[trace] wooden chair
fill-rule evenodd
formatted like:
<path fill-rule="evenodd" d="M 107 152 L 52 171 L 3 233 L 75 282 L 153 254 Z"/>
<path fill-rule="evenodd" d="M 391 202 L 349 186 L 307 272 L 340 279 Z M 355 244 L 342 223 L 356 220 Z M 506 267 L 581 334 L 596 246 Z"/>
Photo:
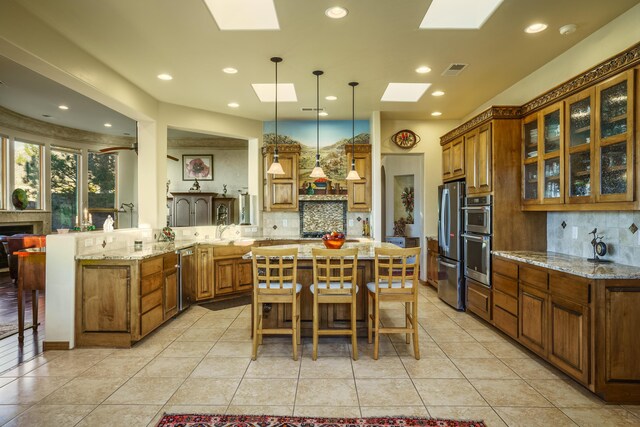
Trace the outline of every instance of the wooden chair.
<path fill-rule="evenodd" d="M 300 341 L 300 293 L 302 286 L 297 281 L 297 260 L 298 248 L 287 249 L 261 248 L 252 247 L 254 285 L 253 290 L 253 340 L 252 359 L 256 361 L 258 345 L 262 344 L 262 338 L 264 334 L 277 334 L 292 335 L 293 359 L 297 361 L 297 352 Z M 263 313 L 262 308 L 264 303 L 280 303 L 292 305 L 292 321 L 291 328 L 263 329 Z"/>
<path fill-rule="evenodd" d="M 313 283 L 310 287 L 313 297 L 313 350 L 312 359 L 317 361 L 318 339 L 319 335 L 350 335 L 352 343 L 352 354 L 353 360 L 357 360 L 356 296 L 358 291 L 357 283 L 357 259 L 358 249 L 326 249 L 312 248 L 313 264 Z M 350 304 L 351 313 L 350 318 L 351 325 L 350 329 L 319 329 L 319 304 L 336 304 L 334 303 Z"/>
<path fill-rule="evenodd" d="M 420 359 L 418 336 L 418 315 L 417 311 L 418 301 L 418 279 L 420 248 L 375 248 L 375 281 L 367 284 L 369 316 L 368 321 L 368 342 L 372 343 L 372 332 L 374 336 L 374 359 L 378 360 L 379 348 L 379 333 L 405 333 L 407 345 L 412 334 L 415 359 Z M 385 301 L 401 302 L 405 304 L 405 327 L 381 327 L 380 322 L 380 303 Z"/>

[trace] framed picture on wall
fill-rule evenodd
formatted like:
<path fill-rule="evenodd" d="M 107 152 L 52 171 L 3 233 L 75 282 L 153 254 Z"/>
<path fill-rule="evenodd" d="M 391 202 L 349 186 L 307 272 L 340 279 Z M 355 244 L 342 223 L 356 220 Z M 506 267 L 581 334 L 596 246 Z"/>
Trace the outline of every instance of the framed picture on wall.
<path fill-rule="evenodd" d="M 183 168 L 182 177 L 183 181 L 194 181 L 195 179 L 207 181 L 213 181 L 213 155 L 182 155 L 182 164 Z"/>

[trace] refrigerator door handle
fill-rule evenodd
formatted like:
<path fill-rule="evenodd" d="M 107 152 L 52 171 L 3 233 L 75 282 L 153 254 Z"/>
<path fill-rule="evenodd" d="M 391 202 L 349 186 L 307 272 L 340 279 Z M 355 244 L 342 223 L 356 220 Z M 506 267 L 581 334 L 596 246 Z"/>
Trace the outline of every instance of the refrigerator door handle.
<path fill-rule="evenodd" d="M 445 210 L 445 206 L 447 206 L 447 202 L 449 194 L 449 190 L 445 187 L 442 192 L 441 204 L 440 211 L 440 233 L 439 237 L 441 241 L 439 241 L 445 252 L 449 250 L 449 243 L 448 245 L 449 240 L 445 236 L 445 220 L 449 217 L 449 213 Z M 446 225 L 448 229 L 451 225 Z"/>
<path fill-rule="evenodd" d="M 489 236 L 479 236 L 467 234 L 466 233 L 461 236 L 466 239 L 475 241 L 480 242 L 484 242 L 485 240 L 489 240 Z"/>
<path fill-rule="evenodd" d="M 441 260 L 439 260 L 440 265 L 442 265 L 449 268 L 457 268 L 457 265 L 448 263 Z"/>

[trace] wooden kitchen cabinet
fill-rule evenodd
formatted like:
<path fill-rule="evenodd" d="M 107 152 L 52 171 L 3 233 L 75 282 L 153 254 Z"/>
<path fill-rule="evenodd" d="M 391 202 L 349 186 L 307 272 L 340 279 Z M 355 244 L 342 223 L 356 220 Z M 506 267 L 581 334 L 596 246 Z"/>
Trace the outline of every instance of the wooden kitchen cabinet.
<path fill-rule="evenodd" d="M 431 238 L 427 237 L 427 283 L 436 288 L 437 290 L 438 284 L 438 259 L 439 253 L 438 242 L 437 238 Z"/>
<path fill-rule="evenodd" d="M 451 150 L 452 144 L 448 143 L 442 146 L 442 178 L 445 182 L 448 180 L 452 179 L 453 171 L 452 172 L 451 154 Z"/>
<path fill-rule="evenodd" d="M 519 338 L 520 342 L 531 350 L 542 356 L 546 356 L 547 345 L 548 311 L 548 294 L 536 288 L 521 283 L 519 289 Z"/>
<path fill-rule="evenodd" d="M 230 247 L 214 248 L 214 294 L 215 298 L 222 296 L 234 295 L 249 292 L 252 288 L 253 284 L 252 259 L 244 259 L 241 257 L 252 249 L 248 246 Z"/>
<path fill-rule="evenodd" d="M 550 301 L 550 322 L 549 351 L 548 358 L 553 364 L 584 384 L 588 384 L 589 380 L 590 325 L 589 307 L 552 295 Z"/>
<path fill-rule="evenodd" d="M 178 279 L 177 258 L 177 254 L 173 253 L 163 255 L 163 319 L 165 320 L 170 318 L 177 314 L 178 308 L 178 301 L 179 297 L 178 292 Z"/>
<path fill-rule="evenodd" d="M 181 193 L 177 192 L 173 194 L 172 225 L 174 227 L 199 226 L 209 225 L 213 225 L 213 210 L 215 193 Z"/>
<path fill-rule="evenodd" d="M 199 245 L 196 250 L 196 292 L 195 297 L 197 302 L 198 301 L 209 299 L 213 297 L 213 247 L 209 245 Z"/>
<path fill-rule="evenodd" d="M 490 322 L 492 317 L 491 315 L 492 309 L 492 294 L 490 288 L 477 282 L 470 278 L 466 278 L 466 304 L 467 310 L 474 313 L 485 320 Z"/>
<path fill-rule="evenodd" d="M 300 144 L 278 144 L 279 161 L 284 171 L 284 175 L 277 175 L 267 174 L 267 171 L 273 160 L 275 145 L 267 145 L 262 148 L 263 158 L 263 171 L 264 175 L 263 182 L 263 206 L 265 211 L 298 211 L 298 167 L 300 151 Z"/>
<path fill-rule="evenodd" d="M 472 131 L 465 135 L 466 165 L 466 188 L 467 194 L 489 194 L 492 190 L 492 147 L 491 122 Z"/>
<path fill-rule="evenodd" d="M 345 147 L 345 151 L 347 163 L 347 168 L 351 167 L 352 160 L 355 156 L 355 166 L 360 178 L 359 180 L 351 180 L 347 181 L 347 189 L 348 211 L 353 212 L 370 212 L 372 204 L 371 202 L 372 198 L 371 194 L 372 188 L 372 171 L 371 148 L 371 144 L 356 144 L 355 147 L 347 144 Z"/>
<path fill-rule="evenodd" d="M 460 137 L 443 146 L 442 151 L 442 171 L 443 181 L 465 178 L 465 141 L 464 137 Z"/>

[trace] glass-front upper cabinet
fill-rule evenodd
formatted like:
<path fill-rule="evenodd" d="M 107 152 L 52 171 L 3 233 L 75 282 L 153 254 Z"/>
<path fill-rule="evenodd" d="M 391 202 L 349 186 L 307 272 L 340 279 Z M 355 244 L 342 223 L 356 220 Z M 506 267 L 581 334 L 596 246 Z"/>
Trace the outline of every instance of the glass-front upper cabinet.
<path fill-rule="evenodd" d="M 565 159 L 565 181 L 567 185 L 567 193 L 566 202 L 571 203 L 590 203 L 594 201 L 592 186 L 591 167 L 593 163 L 594 125 L 593 117 L 594 113 L 595 93 L 594 88 L 590 88 L 567 99 L 565 103 L 565 127 L 567 134 Z"/>
<path fill-rule="evenodd" d="M 633 76 L 634 70 L 630 70 L 596 86 L 598 128 L 596 132 L 597 136 L 595 151 L 596 150 L 598 190 L 596 194 L 596 201 L 603 202 L 633 201 L 633 172 L 634 156 L 633 147 L 633 87 L 634 81 Z"/>
<path fill-rule="evenodd" d="M 562 101 L 548 107 L 540 112 L 544 142 L 544 154 L 541 159 L 541 168 L 544 174 L 543 188 L 541 189 L 542 197 L 542 203 L 546 203 L 555 204 L 564 202 L 564 179 L 562 171 L 564 153 L 561 149 L 564 136 L 564 125 L 563 120 L 564 114 Z"/>
<path fill-rule="evenodd" d="M 539 125 L 538 114 L 535 113 L 523 119 L 523 147 L 522 151 L 523 155 L 522 184 L 522 201 L 526 204 L 534 204 L 539 203 L 539 181 L 538 177 L 539 173 L 538 159 L 539 145 L 538 127 Z"/>

